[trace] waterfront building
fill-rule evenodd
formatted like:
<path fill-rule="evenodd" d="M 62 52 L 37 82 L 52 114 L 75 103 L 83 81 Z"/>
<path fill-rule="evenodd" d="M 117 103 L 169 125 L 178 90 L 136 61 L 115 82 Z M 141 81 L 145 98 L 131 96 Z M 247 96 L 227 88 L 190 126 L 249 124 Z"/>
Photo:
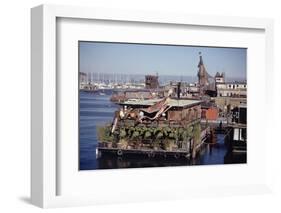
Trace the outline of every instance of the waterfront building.
<path fill-rule="evenodd" d="M 218 97 L 247 97 L 247 83 L 245 82 L 226 82 L 222 83 L 218 83 L 216 84 L 217 94 Z"/>
<path fill-rule="evenodd" d="M 218 83 L 225 83 L 225 73 L 223 72 L 220 74 L 218 71 L 215 76 L 215 81 L 216 85 Z"/>
<path fill-rule="evenodd" d="M 241 104 L 233 109 L 232 108 L 231 115 L 231 120 L 228 124 L 229 137 L 227 143 L 229 149 L 233 152 L 239 152 L 237 153 L 246 152 L 247 150 L 247 107 L 245 104 Z"/>
<path fill-rule="evenodd" d="M 215 104 L 214 102 L 206 101 L 204 102 L 202 102 L 201 107 L 201 122 L 202 120 L 207 121 L 216 121 L 218 119 L 219 115 L 219 110 Z"/>
<path fill-rule="evenodd" d="M 247 102 L 247 98 L 245 97 L 232 97 L 230 96 L 220 97 L 221 96 L 212 98 L 215 102 L 216 106 L 218 107 L 219 111 L 223 117 L 230 113 L 233 108 L 237 107 L 242 104 L 246 104 Z"/>
<path fill-rule="evenodd" d="M 145 88 L 148 89 L 155 89 L 159 88 L 159 86 L 158 75 L 146 75 L 145 78 Z"/>

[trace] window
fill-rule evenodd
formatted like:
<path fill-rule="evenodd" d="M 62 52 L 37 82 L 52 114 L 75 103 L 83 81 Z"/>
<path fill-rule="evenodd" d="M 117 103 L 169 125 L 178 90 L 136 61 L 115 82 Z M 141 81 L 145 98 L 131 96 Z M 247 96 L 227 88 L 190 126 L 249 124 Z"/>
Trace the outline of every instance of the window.
<path fill-rule="evenodd" d="M 233 140 L 238 141 L 246 141 L 246 129 L 242 129 L 236 128 L 234 129 Z"/>
<path fill-rule="evenodd" d="M 237 141 L 239 138 L 239 129 L 236 128 L 234 129 L 233 140 Z"/>
<path fill-rule="evenodd" d="M 241 133 L 240 137 L 241 135 L 240 139 L 241 137 L 241 141 L 246 141 L 247 136 L 246 138 L 247 134 L 247 129 L 240 129 Z"/>

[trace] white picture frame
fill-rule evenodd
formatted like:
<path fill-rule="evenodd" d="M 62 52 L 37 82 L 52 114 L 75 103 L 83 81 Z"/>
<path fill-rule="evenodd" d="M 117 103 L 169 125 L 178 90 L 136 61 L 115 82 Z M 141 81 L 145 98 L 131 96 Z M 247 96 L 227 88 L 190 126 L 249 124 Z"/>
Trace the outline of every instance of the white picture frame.
<path fill-rule="evenodd" d="M 104 20 L 124 22 L 147 23 L 152 23 L 157 25 L 178 26 L 195 26 L 217 28 L 225 28 L 229 30 L 234 29 L 238 30 L 249 29 L 259 30 L 264 32 L 265 51 L 264 56 L 265 67 L 262 74 L 266 74 L 265 85 L 266 92 L 270 91 L 273 87 L 272 82 L 273 74 L 273 21 L 269 19 L 243 18 L 237 17 L 223 17 L 181 14 L 164 14 L 141 11 L 128 11 L 67 6 L 42 5 L 31 9 L 31 59 L 32 57 L 31 68 L 32 87 L 31 95 L 32 99 L 31 108 L 32 115 L 31 120 L 31 200 L 33 204 L 44 208 L 51 207 L 83 205 L 88 205 L 102 203 L 124 202 L 146 200 L 176 199 L 177 198 L 211 195 L 222 195 L 245 194 L 269 192 L 271 185 L 270 143 L 266 143 L 265 146 L 267 151 L 263 157 L 266 158 L 265 166 L 261 168 L 266 177 L 257 183 L 251 184 L 247 183 L 243 184 L 222 184 L 216 187 L 200 187 L 200 183 L 195 183 L 193 188 L 183 186 L 182 190 L 169 184 L 165 191 L 154 189 L 150 196 L 146 196 L 143 194 L 130 194 L 130 197 L 126 196 L 116 196 L 116 194 L 108 195 L 107 200 L 105 196 L 83 195 L 58 195 L 58 175 L 61 169 L 58 165 L 59 153 L 58 154 L 57 137 L 57 92 L 58 84 L 56 71 L 57 69 L 57 22 L 58 18 L 92 20 Z M 267 106 L 275 102 L 270 96 L 264 96 L 263 100 Z M 163 170 L 149 169 L 154 175 L 163 174 Z M 133 175 L 131 171 L 126 170 L 121 173 Z M 178 170 L 172 170 L 176 174 L 182 172 Z M 269 131 L 267 127 L 265 134 L 268 136 Z M 163 196 L 163 192 L 169 193 L 170 195 Z M 212 170 L 211 166 L 207 170 Z"/>

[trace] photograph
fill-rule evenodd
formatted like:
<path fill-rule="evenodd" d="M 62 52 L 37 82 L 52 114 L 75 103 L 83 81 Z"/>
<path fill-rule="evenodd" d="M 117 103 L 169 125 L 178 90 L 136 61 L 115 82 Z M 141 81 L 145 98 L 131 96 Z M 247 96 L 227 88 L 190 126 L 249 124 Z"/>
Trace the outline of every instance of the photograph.
<path fill-rule="evenodd" d="M 78 41 L 78 92 L 79 152 L 78 166 L 80 170 L 91 170 L 159 167 L 247 164 L 247 48 L 230 47 L 163 44 L 129 43 L 94 41 Z"/>

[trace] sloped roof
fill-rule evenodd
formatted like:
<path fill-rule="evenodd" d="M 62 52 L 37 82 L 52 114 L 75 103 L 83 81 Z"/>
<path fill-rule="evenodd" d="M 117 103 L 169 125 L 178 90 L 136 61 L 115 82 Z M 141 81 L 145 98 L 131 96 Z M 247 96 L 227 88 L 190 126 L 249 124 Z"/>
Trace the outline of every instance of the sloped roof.
<path fill-rule="evenodd" d="M 202 101 L 201 100 L 185 99 L 172 99 L 170 98 L 167 103 L 168 106 L 175 107 L 185 107 L 193 105 L 201 104 Z M 128 105 L 135 106 L 139 105 L 144 106 L 150 106 L 158 104 L 156 103 L 160 103 L 165 99 L 150 99 L 146 100 L 142 100 L 132 101 L 127 101 L 123 103 L 120 104 L 123 105 Z"/>

